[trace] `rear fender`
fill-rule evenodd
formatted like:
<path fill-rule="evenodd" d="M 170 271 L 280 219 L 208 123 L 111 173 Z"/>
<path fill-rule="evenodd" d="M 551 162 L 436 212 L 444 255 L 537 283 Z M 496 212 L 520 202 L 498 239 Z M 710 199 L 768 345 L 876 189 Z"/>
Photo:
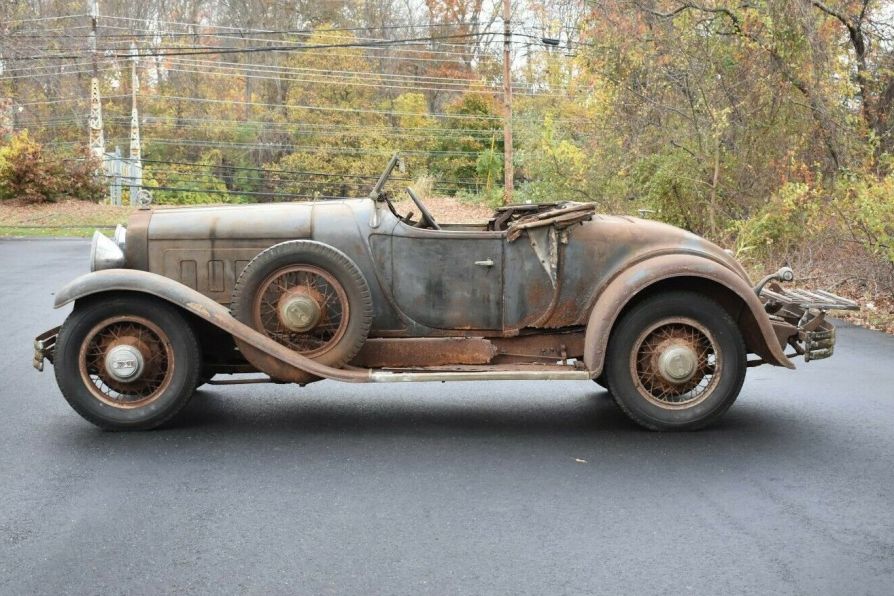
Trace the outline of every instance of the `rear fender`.
<path fill-rule="evenodd" d="M 594 378 L 602 372 L 610 334 L 624 308 L 636 297 L 655 284 L 666 280 L 690 278 L 715 284 L 730 292 L 741 301 L 744 311 L 738 322 L 750 350 L 758 354 L 769 363 L 795 369 L 793 364 L 785 355 L 762 304 L 755 292 L 741 276 L 716 261 L 690 254 L 674 254 L 654 257 L 636 264 L 615 277 L 600 293 L 598 299 L 591 312 L 586 329 L 584 359 L 585 365 Z"/>
<path fill-rule="evenodd" d="M 57 292 L 54 307 L 59 308 L 76 300 L 109 292 L 133 292 L 154 296 L 175 305 L 256 348 L 271 358 L 316 376 L 348 382 L 368 382 L 370 370 L 362 369 L 345 370 L 330 367 L 292 351 L 234 318 L 227 308 L 198 292 L 169 278 L 145 271 L 125 269 L 109 269 L 80 276 L 66 285 Z"/>

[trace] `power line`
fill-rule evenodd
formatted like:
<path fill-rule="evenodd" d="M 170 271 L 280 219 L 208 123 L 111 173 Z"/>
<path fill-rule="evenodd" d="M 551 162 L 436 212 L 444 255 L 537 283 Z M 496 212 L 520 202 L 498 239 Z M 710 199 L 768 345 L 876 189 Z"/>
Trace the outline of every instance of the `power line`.
<path fill-rule="evenodd" d="M 361 130 L 365 132 L 386 135 L 396 132 L 401 133 L 408 130 L 407 136 L 415 136 L 410 133 L 415 133 L 430 138 L 441 136 L 476 136 L 489 137 L 497 133 L 498 129 L 447 128 L 423 126 L 419 127 L 403 126 L 350 124 L 331 124 L 293 123 L 272 121 L 189 117 L 190 116 L 144 116 L 141 121 L 143 125 L 155 125 L 182 128 L 202 129 L 211 125 L 229 125 L 234 126 L 245 125 L 256 126 L 261 129 L 273 129 L 277 131 L 323 133 L 335 130 L 344 131 L 352 131 Z M 18 118 L 17 122 L 22 123 L 33 122 L 43 125 L 56 123 L 60 124 L 78 122 L 84 119 L 71 116 L 52 118 Z M 131 118 L 124 116 L 110 116 L 103 119 L 108 122 L 129 123 Z"/>
<path fill-rule="evenodd" d="M 278 197 L 301 198 L 320 200 L 342 200 L 362 197 L 354 197 L 327 195 L 312 195 L 296 193 L 271 192 L 259 191 L 236 191 L 213 189 L 181 187 L 176 187 L 156 185 L 133 185 L 133 187 L 153 191 L 184 192 L 192 192 L 206 194 L 224 194 L 234 196 L 255 196 Z M 126 176 L 121 178 L 126 180 Z"/>
<path fill-rule="evenodd" d="M 366 180 L 347 180 L 334 175 L 327 181 L 322 181 L 308 177 L 301 178 L 287 177 L 265 177 L 214 175 L 209 174 L 214 180 L 207 180 L 208 183 L 220 182 L 226 184 L 228 180 L 232 184 L 246 185 L 263 188 L 272 184 L 286 185 L 290 188 L 307 189 L 323 192 L 334 187 L 342 189 L 358 189 L 365 194 L 371 187 L 376 176 L 371 176 Z M 480 187 L 479 183 L 457 184 L 433 183 L 432 188 L 439 191 L 454 192 L 461 190 L 467 190 Z M 145 168 L 144 174 L 160 179 L 183 175 L 184 171 L 159 168 Z M 250 193 L 259 191 L 232 189 L 227 188 L 231 193 Z M 391 178 L 388 182 L 413 182 L 412 180 Z M 120 177 L 127 179 L 126 175 Z"/>
<path fill-rule="evenodd" d="M 86 69 L 84 70 L 79 70 L 49 73 L 40 73 L 22 74 L 6 76 L 0 76 L 0 81 L 5 80 L 16 80 L 20 81 L 30 79 L 34 79 L 58 76 L 64 76 L 76 74 L 91 74 L 93 69 Z M 102 68 L 97 70 L 100 72 L 108 72 L 118 70 L 113 68 Z"/>
<path fill-rule="evenodd" d="M 313 171 L 291 170 L 284 170 L 243 166 L 237 166 L 221 164 L 203 164 L 199 163 L 164 160 L 143 159 L 142 162 L 150 164 L 175 165 L 190 167 L 198 167 L 219 168 L 228 170 L 258 172 L 266 174 L 281 174 L 346 178 L 375 180 L 379 178 L 379 174 L 354 174 L 336 173 Z M 468 185 L 478 183 L 473 180 L 438 179 L 435 183 L 450 183 Z M 403 181 L 411 181 L 414 179 L 403 177 L 398 177 L 392 176 L 388 180 Z"/>
<path fill-rule="evenodd" d="M 90 36 L 86 34 L 73 35 L 70 31 L 85 29 L 89 29 L 90 25 L 73 25 L 66 26 L 43 28 L 35 30 L 11 31 L 5 34 L 5 38 L 9 40 L 16 39 L 43 39 L 47 38 L 56 39 L 60 37 L 71 38 L 85 38 Z"/>
<path fill-rule="evenodd" d="M 71 97 L 69 98 L 62 98 L 53 100 L 19 103 L 15 104 L 23 107 L 35 105 L 46 105 L 84 101 L 89 101 L 91 97 Z M 108 95 L 104 96 L 105 99 L 125 97 L 129 97 L 129 95 L 125 94 L 123 95 Z"/>
<path fill-rule="evenodd" d="M 181 72 L 185 73 L 232 77 L 235 71 L 253 80 L 269 80 L 316 84 L 330 84 L 344 86 L 390 89 L 409 91 L 463 92 L 469 88 L 468 83 L 457 83 L 456 86 L 440 87 L 406 84 L 368 83 L 361 80 L 315 78 L 302 78 L 283 76 L 267 76 L 251 74 L 247 71 L 237 70 L 221 71 L 217 72 L 205 70 L 196 70 L 179 67 L 173 68 L 168 67 L 167 72 Z M 526 95 L 549 96 L 554 94 L 519 91 L 519 95 Z M 449 85 L 449 83 L 442 83 L 442 85 Z M 513 85 L 523 89 L 522 86 Z"/>
<path fill-rule="evenodd" d="M 466 23 L 424 24 L 391 25 L 347 28 L 328 28 L 275 30 L 246 28 L 242 27 L 210 24 L 205 24 L 157 19 L 151 19 L 110 15 L 100 15 L 102 18 L 142 22 L 154 24 L 159 23 L 181 26 L 194 27 L 209 27 L 217 29 L 226 29 L 232 32 L 269 33 L 303 33 L 326 32 L 359 31 L 379 30 L 434 28 L 484 25 L 485 23 L 474 21 Z"/>
<path fill-rule="evenodd" d="M 0 74 L 4 74 L 10 72 L 19 72 L 23 71 L 32 72 L 36 69 L 59 69 L 79 67 L 87 66 L 91 66 L 92 62 L 88 61 L 87 62 L 77 63 L 55 64 L 33 64 L 25 67 L 15 68 L 3 68 Z"/>
<path fill-rule="evenodd" d="M 372 149 L 349 147 L 325 147 L 317 145 L 300 145 L 270 142 L 254 143 L 225 142 L 204 140 L 157 138 L 148 138 L 143 140 L 145 145 L 157 144 L 164 145 L 206 147 L 221 147 L 255 149 L 285 149 L 313 153 L 332 153 L 366 155 L 391 155 L 394 151 L 388 148 Z M 404 150 L 400 153 L 411 155 L 478 155 L 478 151 L 444 150 Z"/>
<path fill-rule="evenodd" d="M 403 130 L 384 130 L 374 134 L 389 139 L 411 139 L 422 141 L 450 140 L 454 142 L 465 137 L 470 137 L 484 145 L 490 137 L 497 135 L 498 131 L 478 131 L 482 134 L 472 134 L 466 133 L 458 134 L 446 133 L 434 134 L 421 129 L 414 129 L 418 132 L 403 132 Z M 313 129 L 287 129 L 291 136 L 299 136 L 303 138 L 310 138 L 359 135 L 363 127 L 359 126 L 350 129 L 334 130 L 327 130 L 327 126 L 321 126 Z M 190 130 L 207 131 L 206 126 L 192 124 L 173 127 L 177 130 Z M 129 120 L 122 117 L 114 119 L 120 124 L 126 124 Z M 152 123 L 144 123 L 147 127 Z"/>
<path fill-rule="evenodd" d="M 103 27 L 129 31 L 130 33 L 117 33 L 103 35 L 104 38 L 120 38 L 129 39 L 146 37 L 154 39 L 160 39 L 168 37 L 214 37 L 218 39 L 223 39 L 239 41 L 252 41 L 301 44 L 306 41 L 294 40 L 270 39 L 245 35 L 246 32 L 251 33 L 251 31 L 221 33 L 204 31 L 200 32 L 174 32 L 141 28 L 132 28 L 113 25 L 107 25 Z M 273 31 L 272 33 L 308 36 L 318 35 L 324 37 L 326 32 L 349 32 L 357 29 L 349 28 L 340 29 L 334 28 L 322 30 L 293 30 Z M 450 51 L 430 49 L 424 51 L 429 53 L 440 54 L 452 54 L 466 56 L 470 53 L 466 44 L 439 43 L 438 48 L 450 47 L 461 48 L 465 51 Z M 374 37 L 367 37 L 352 35 L 353 40 L 367 42 L 391 42 L 396 40 L 390 38 Z M 474 32 L 479 36 L 494 35 L 498 33 L 489 31 Z M 426 43 L 430 43 L 431 38 L 426 38 L 425 41 L 412 42 L 412 45 Z M 399 51 L 418 52 L 423 50 L 398 49 Z"/>
<path fill-rule="evenodd" d="M 193 101 L 203 103 L 211 103 L 233 105 L 248 105 L 258 107 L 266 107 L 280 109 L 311 110 L 344 113 L 357 113 L 392 116 L 403 116 L 422 117 L 426 116 L 449 119 L 472 120 L 503 121 L 499 116 L 460 114 L 407 112 L 401 111 L 354 108 L 344 108 L 329 106 L 316 106 L 289 104 L 274 104 L 259 102 L 251 102 L 224 100 L 205 98 L 195 98 L 180 96 L 162 95 L 146 96 L 146 99 L 165 99 L 170 100 Z"/>
<path fill-rule="evenodd" d="M 56 20 L 78 18 L 90 16 L 89 14 L 84 13 L 82 14 L 67 15 L 55 16 L 51 16 L 28 18 L 11 20 L 6 22 L 7 26 L 17 23 L 32 22 L 43 22 L 51 20 Z"/>
<path fill-rule="evenodd" d="M 297 67 L 286 67 L 258 64 L 220 63 L 213 61 L 184 58 L 175 58 L 170 60 L 176 67 L 167 66 L 165 70 L 204 74 L 221 74 L 243 76 L 253 79 L 317 83 L 328 83 L 415 90 L 454 91 L 465 91 L 469 89 L 484 91 L 493 91 L 486 87 L 489 83 L 479 78 L 455 77 L 439 77 L 420 75 L 406 75 L 371 71 L 331 70 Z M 205 69 L 215 69 L 221 72 L 198 71 L 181 68 L 184 65 Z M 531 85 L 513 81 L 513 87 L 521 90 L 530 89 Z M 370 79 L 384 81 L 381 83 L 367 83 Z M 284 77 L 280 73 L 299 75 L 294 77 Z M 549 95 L 544 93 L 532 93 L 530 95 Z M 303 76 L 315 78 L 299 78 Z M 267 74 L 276 76 L 262 76 Z"/>
<path fill-rule="evenodd" d="M 288 52 L 309 51 L 336 48 L 350 48 L 373 49 L 377 47 L 386 47 L 418 42 L 429 42 L 447 39 L 473 38 L 491 34 L 477 33 L 467 33 L 433 37 L 424 37 L 388 40 L 377 42 L 354 42 L 330 44 L 308 44 L 300 46 L 280 46 L 233 48 L 219 48 L 176 51 L 170 50 L 154 52 L 136 52 L 116 53 L 117 49 L 104 49 L 105 56 L 114 58 L 153 57 L 200 55 L 243 54 L 262 52 Z M 76 59 L 82 56 L 78 54 L 49 54 L 40 56 L 15 56 L 7 59 L 17 61 L 51 59 Z"/>
<path fill-rule="evenodd" d="M 456 64 L 474 58 L 470 52 L 454 52 L 430 49 L 422 50 L 416 50 L 397 47 L 388 47 L 384 48 L 366 48 L 370 50 L 396 53 L 400 55 L 375 54 L 367 58 L 378 61 L 383 60 L 407 62 L 450 64 Z M 356 59 L 356 55 L 336 52 L 326 52 L 327 57 L 343 57 Z M 155 48 L 150 47 L 144 51 L 154 56 Z M 166 34 L 162 33 L 157 34 L 155 38 L 162 38 Z M 417 54 L 423 54 L 422 56 L 406 55 L 406 53 Z M 453 57 L 433 57 L 434 54 Z M 128 30 L 127 28 L 111 26 L 120 29 Z M 125 34 L 121 34 L 124 38 L 129 37 Z M 202 34 L 194 34 L 195 37 Z"/>
<path fill-rule="evenodd" d="M 178 166 L 197 169 L 218 169 L 228 171 L 245 171 L 270 175 L 277 178 L 281 175 L 286 175 L 285 182 L 299 182 L 300 179 L 289 176 L 319 177 L 358 180 L 355 182 L 340 182 L 341 186 L 347 185 L 361 187 L 368 187 L 368 183 L 362 181 L 371 181 L 379 178 L 379 174 L 357 174 L 294 170 L 283 170 L 219 164 L 212 164 L 166 160 L 142 159 L 143 163 L 152 164 Z M 464 180 L 443 179 L 439 178 L 433 181 L 433 186 L 444 188 L 456 186 L 480 186 L 479 182 L 472 179 Z M 185 172 L 171 168 L 153 168 L 148 169 L 153 174 L 161 173 L 181 175 Z M 399 182 L 414 182 L 413 178 L 393 176 L 388 181 Z M 265 182 L 271 179 L 263 177 L 248 177 L 242 180 L 250 182 Z M 209 172 L 208 175 L 219 179 L 229 177 L 225 174 Z M 84 158 L 67 158 L 62 161 L 77 162 L 84 162 Z M 234 193 L 242 191 L 232 190 Z M 128 176 L 119 176 L 126 179 Z"/>
<path fill-rule="evenodd" d="M 251 63 L 229 62 L 196 58 L 171 58 L 170 63 L 206 66 L 233 67 L 237 69 L 245 69 L 253 71 L 262 71 L 307 74 L 320 74 L 368 76 L 373 75 L 384 78 L 420 80 L 424 82 L 459 81 L 478 82 L 480 78 L 454 76 L 449 77 L 426 75 L 391 73 L 380 73 L 367 71 L 353 70 L 325 69 L 306 67 Z"/>

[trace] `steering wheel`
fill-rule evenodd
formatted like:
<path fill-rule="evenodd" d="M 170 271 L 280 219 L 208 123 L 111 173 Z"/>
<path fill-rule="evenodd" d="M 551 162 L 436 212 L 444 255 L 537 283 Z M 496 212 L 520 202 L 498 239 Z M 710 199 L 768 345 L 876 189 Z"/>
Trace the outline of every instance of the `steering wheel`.
<path fill-rule="evenodd" d="M 425 226 L 420 225 L 416 227 L 428 227 L 437 230 L 441 230 L 441 228 L 422 201 L 418 197 L 412 189 L 408 187 L 406 190 L 412 200 L 419 209 L 420 211 L 420 224 L 425 224 Z"/>

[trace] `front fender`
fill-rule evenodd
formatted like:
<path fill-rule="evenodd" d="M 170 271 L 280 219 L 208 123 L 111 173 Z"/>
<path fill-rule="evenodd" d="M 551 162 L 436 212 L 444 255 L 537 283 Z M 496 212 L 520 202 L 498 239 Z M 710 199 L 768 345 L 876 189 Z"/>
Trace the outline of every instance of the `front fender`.
<path fill-rule="evenodd" d="M 167 277 L 145 271 L 125 269 L 109 269 L 80 276 L 67 284 L 56 293 L 54 307 L 58 308 L 78 299 L 110 292 L 135 292 L 155 296 L 183 309 L 256 348 L 271 358 L 316 376 L 348 382 L 366 382 L 370 380 L 370 371 L 365 369 L 339 369 L 327 366 L 288 349 L 265 335 L 242 323 L 233 317 L 227 308 L 204 295 Z"/>
<path fill-rule="evenodd" d="M 721 286 L 739 298 L 750 316 L 742 316 L 739 322 L 743 335 L 752 340 L 749 348 L 759 354 L 769 363 L 790 368 L 795 368 L 793 363 L 785 356 L 761 301 L 746 281 L 734 271 L 711 259 L 690 254 L 674 254 L 653 257 L 640 262 L 621 273 L 609 282 L 601 292 L 591 312 L 586 329 L 584 363 L 594 378 L 602 373 L 610 333 L 623 309 L 638 295 L 656 283 L 674 278 L 694 278 L 707 281 Z"/>

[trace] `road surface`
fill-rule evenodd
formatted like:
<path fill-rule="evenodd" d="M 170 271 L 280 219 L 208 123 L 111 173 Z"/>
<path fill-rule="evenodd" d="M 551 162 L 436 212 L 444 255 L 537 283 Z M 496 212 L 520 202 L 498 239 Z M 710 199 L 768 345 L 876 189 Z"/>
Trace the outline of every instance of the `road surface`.
<path fill-rule="evenodd" d="M 132 434 L 103 433 L 78 417 L 58 394 L 51 369 L 40 375 L 31 368 L 31 338 L 63 320 L 65 313 L 51 310 L 52 291 L 87 268 L 88 244 L 83 241 L 0 241 L 2 328 L 0 356 L 0 594 L 52 593 L 445 594 L 891 594 L 894 586 L 894 337 L 847 326 L 841 328 L 835 357 L 788 370 L 765 367 L 751 370 L 739 401 L 715 428 L 689 434 L 656 434 L 633 427 L 595 384 L 585 382 L 373 385 L 243 386 L 202 389 L 181 416 L 163 430 Z"/>

